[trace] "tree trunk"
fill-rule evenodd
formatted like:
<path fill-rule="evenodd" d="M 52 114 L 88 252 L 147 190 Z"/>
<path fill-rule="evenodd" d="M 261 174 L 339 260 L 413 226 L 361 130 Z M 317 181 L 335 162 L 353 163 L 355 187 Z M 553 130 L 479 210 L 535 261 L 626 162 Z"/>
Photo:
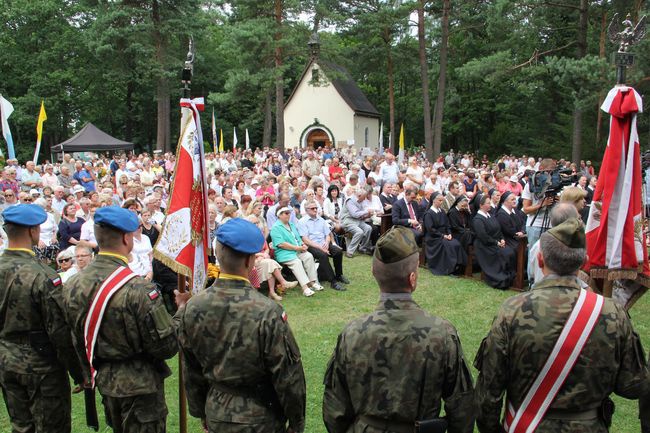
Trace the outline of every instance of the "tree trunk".
<path fill-rule="evenodd" d="M 133 138 L 133 94 L 135 90 L 135 86 L 133 81 L 129 80 L 126 85 L 126 108 L 125 131 L 125 141 L 131 142 Z"/>
<path fill-rule="evenodd" d="M 159 78 L 157 86 L 156 96 L 157 102 L 157 134 L 156 149 L 166 152 L 172 150 L 170 146 L 170 94 L 168 84 L 166 78 Z"/>
<path fill-rule="evenodd" d="M 431 120 L 431 107 L 429 89 L 429 80 L 428 65 L 426 53 L 425 17 L 425 6 L 428 0 L 419 0 L 417 9 L 418 17 L 418 32 L 419 54 L 421 81 L 423 100 L 424 139 L 427 158 L 431 161 L 433 160 L 433 134 Z"/>
<path fill-rule="evenodd" d="M 262 142 L 262 147 L 271 147 L 272 131 L 272 120 L 273 122 L 272 113 L 272 91 L 269 89 L 266 94 L 265 100 L 264 117 L 263 137 Z"/>
<path fill-rule="evenodd" d="M 389 91 L 389 118 L 390 140 L 389 147 L 395 155 L 398 151 L 395 146 L 395 138 L 396 134 L 395 125 L 395 101 L 394 78 L 394 68 L 391 47 L 391 42 L 392 36 L 390 33 L 390 29 L 384 29 L 384 41 L 386 45 L 387 67 L 387 75 Z"/>
<path fill-rule="evenodd" d="M 275 87 L 276 109 L 276 146 L 280 151 L 284 151 L 285 142 L 284 141 L 284 92 L 282 66 L 282 49 L 280 45 L 280 42 L 282 38 L 282 20 L 283 4 L 282 0 L 275 0 L 275 17 L 277 29 L 276 28 L 275 39 L 276 44 L 274 57 L 275 63 Z"/>
<path fill-rule="evenodd" d="M 580 0 L 579 19 L 579 24 L 577 42 L 577 59 L 585 58 L 587 51 L 588 14 L 589 0 Z M 580 101 L 576 101 L 575 104 L 573 116 L 573 132 L 572 161 L 579 166 L 581 157 L 582 137 L 582 109 L 579 105 Z"/>
<path fill-rule="evenodd" d="M 605 57 L 606 38 L 607 32 L 607 13 L 603 10 L 601 20 L 601 27 L 599 43 L 599 58 L 604 59 Z M 600 108 L 604 101 L 604 92 L 600 91 L 599 96 L 597 110 L 597 116 L 596 139 L 596 145 L 600 147 L 601 138 L 602 132 L 602 128 L 603 112 Z"/>
<path fill-rule="evenodd" d="M 433 129 L 433 158 L 437 158 L 441 154 L 442 131 L 442 125 L 444 110 L 446 87 L 446 78 L 448 62 L 449 19 L 451 4 L 451 0 L 443 0 L 441 44 L 440 47 L 440 70 L 438 82 L 438 91 L 434 110 Z"/>
<path fill-rule="evenodd" d="M 163 76 L 159 76 L 156 88 L 157 112 L 157 134 L 156 149 L 165 151 L 166 152 L 170 150 L 170 93 L 167 79 Z M 166 45 L 164 38 L 160 30 L 161 19 L 158 0 L 152 1 L 152 18 L 154 31 L 153 32 L 154 38 L 156 45 L 156 60 L 162 69 L 164 65 L 164 60 Z"/>

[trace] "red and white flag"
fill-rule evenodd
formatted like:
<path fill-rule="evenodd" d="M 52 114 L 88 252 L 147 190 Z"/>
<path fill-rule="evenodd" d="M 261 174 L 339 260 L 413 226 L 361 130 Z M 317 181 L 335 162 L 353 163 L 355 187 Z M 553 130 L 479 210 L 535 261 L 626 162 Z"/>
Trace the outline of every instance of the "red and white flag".
<path fill-rule="evenodd" d="M 601 108 L 611 115 L 610 124 L 610 133 L 590 211 L 586 229 L 588 262 L 584 268 L 594 277 L 599 278 L 640 280 L 641 283 L 650 279 L 650 273 L 646 248 L 646 236 L 642 219 L 642 181 L 639 138 L 637 130 L 637 114 L 643 111 L 641 96 L 632 88 L 625 86 L 617 86 L 609 92 Z"/>
<path fill-rule="evenodd" d="M 193 291 L 195 292 L 204 288 L 207 278 L 208 253 L 207 190 L 204 151 L 199 112 L 203 110 L 203 98 L 181 99 L 181 132 L 177 148 L 173 182 L 171 186 L 166 215 L 160 236 L 154 248 L 154 256 L 176 272 L 191 278 Z"/>

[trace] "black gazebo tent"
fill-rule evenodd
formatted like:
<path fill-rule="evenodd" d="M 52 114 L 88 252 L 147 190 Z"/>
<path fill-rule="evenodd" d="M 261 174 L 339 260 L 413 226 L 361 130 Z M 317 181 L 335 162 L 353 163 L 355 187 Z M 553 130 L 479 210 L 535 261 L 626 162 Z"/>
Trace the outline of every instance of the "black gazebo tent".
<path fill-rule="evenodd" d="M 65 152 L 69 153 L 91 151 L 97 152 L 119 150 L 132 150 L 134 146 L 133 143 L 123 141 L 115 138 L 102 131 L 91 123 L 87 123 L 78 133 L 69 139 L 57 145 L 51 147 L 52 152 L 56 153 Z"/>

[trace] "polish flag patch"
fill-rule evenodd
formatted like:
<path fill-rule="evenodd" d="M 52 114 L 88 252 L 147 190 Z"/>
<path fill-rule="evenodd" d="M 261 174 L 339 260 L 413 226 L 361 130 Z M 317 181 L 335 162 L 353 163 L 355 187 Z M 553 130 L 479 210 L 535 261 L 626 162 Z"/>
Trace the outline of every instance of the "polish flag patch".
<path fill-rule="evenodd" d="M 283 321 L 283 322 L 287 322 L 288 318 L 288 317 L 285 311 L 284 310 L 281 316 L 281 317 Z"/>
<path fill-rule="evenodd" d="M 62 284 L 62 281 L 60 277 L 58 277 L 56 278 L 51 280 L 52 284 L 56 287 Z"/>
<path fill-rule="evenodd" d="M 154 300 L 158 298 L 159 297 L 159 293 L 158 290 L 154 289 L 148 293 L 149 298 L 152 300 Z"/>

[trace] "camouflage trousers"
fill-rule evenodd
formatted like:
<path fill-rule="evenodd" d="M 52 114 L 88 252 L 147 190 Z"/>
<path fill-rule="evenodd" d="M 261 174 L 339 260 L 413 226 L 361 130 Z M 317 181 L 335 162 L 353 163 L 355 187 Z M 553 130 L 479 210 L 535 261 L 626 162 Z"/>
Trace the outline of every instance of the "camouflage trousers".
<path fill-rule="evenodd" d="M 647 395 L 643 396 L 639 399 L 639 416 L 641 424 L 641 433 L 650 433 L 650 394 Z"/>
<path fill-rule="evenodd" d="M 102 401 L 104 407 L 107 424 L 113 429 L 114 433 L 166 433 L 166 417 L 168 413 L 164 395 L 164 388 L 162 387 L 155 393 L 130 397 L 117 397 L 103 396 Z"/>
<path fill-rule="evenodd" d="M 71 393 L 69 381 L 67 374 L 63 369 L 55 372 L 44 374 L 21 374 L 9 372 L 0 372 L 0 383 L 8 414 L 10 418 L 12 433 L 69 433 L 71 429 Z"/>

